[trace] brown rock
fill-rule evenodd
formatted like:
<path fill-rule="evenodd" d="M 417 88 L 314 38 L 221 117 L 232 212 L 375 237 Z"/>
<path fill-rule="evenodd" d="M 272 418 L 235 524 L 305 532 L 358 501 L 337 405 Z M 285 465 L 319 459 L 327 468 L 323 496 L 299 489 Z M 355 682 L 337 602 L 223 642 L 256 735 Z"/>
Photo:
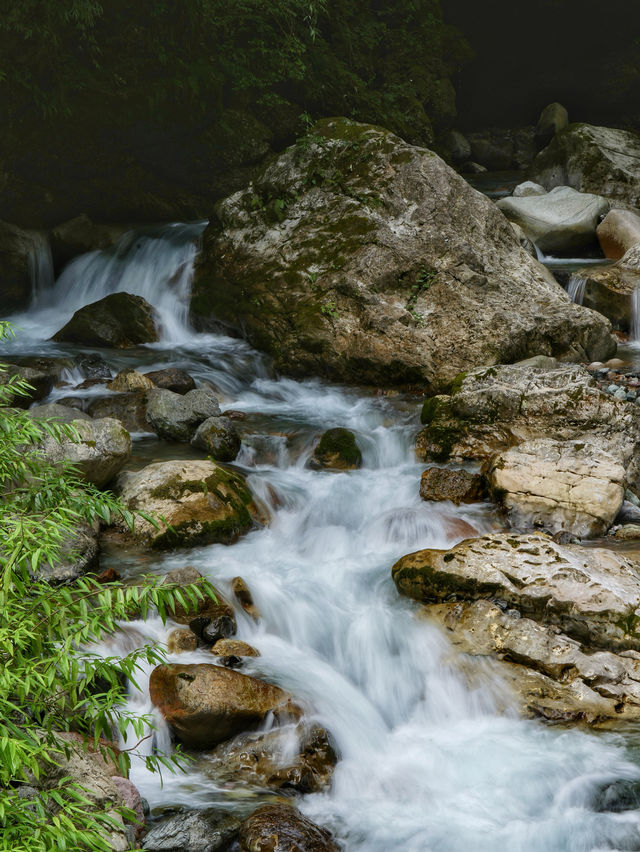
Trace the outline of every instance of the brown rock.
<path fill-rule="evenodd" d="M 261 617 L 261 613 L 254 603 L 252 595 L 248 587 L 242 577 L 235 577 L 232 581 L 232 588 L 236 598 L 244 610 L 244 611 L 257 621 Z"/>
<path fill-rule="evenodd" d="M 170 632 L 167 640 L 167 644 L 169 653 L 178 653 L 197 650 L 198 644 L 198 638 L 191 630 L 184 628 L 176 628 Z"/>
<path fill-rule="evenodd" d="M 461 469 L 454 470 L 432 467 L 424 471 L 421 478 L 420 489 L 420 495 L 423 500 L 437 501 L 448 500 L 455 504 L 475 502 L 482 499 L 485 495 L 484 481 L 480 474 L 471 474 Z"/>
<path fill-rule="evenodd" d="M 332 839 L 331 834 L 302 815 L 297 809 L 285 804 L 270 804 L 259 808 L 247 819 L 242 823 L 239 836 L 241 852 L 338 852 L 338 848 Z"/>
<path fill-rule="evenodd" d="M 224 638 L 217 641 L 210 650 L 213 655 L 224 657 L 229 656 L 241 656 L 259 657 L 260 653 L 254 647 L 243 641 L 234 639 Z"/>
<path fill-rule="evenodd" d="M 109 390 L 123 392 L 142 391 L 154 387 L 154 383 L 147 377 L 131 368 L 126 368 L 122 370 L 110 381 L 106 385 Z"/>
<path fill-rule="evenodd" d="M 278 687 L 265 682 L 213 664 L 179 665 L 178 664 L 158 665 L 153 671 L 150 680 L 150 696 L 153 703 L 160 711 L 170 726 L 176 738 L 189 748 L 200 749 L 210 748 L 225 740 L 262 722 L 268 713 L 293 714 L 295 710 L 288 694 Z"/>

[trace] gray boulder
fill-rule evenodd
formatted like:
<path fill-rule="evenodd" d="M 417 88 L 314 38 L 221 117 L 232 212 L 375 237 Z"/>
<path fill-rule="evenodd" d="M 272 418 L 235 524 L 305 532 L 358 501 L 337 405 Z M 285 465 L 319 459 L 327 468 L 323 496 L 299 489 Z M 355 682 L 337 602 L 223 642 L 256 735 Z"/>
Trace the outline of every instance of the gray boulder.
<path fill-rule="evenodd" d="M 529 171 L 529 177 L 549 189 L 554 187 L 568 185 L 581 192 L 601 195 L 624 206 L 640 208 L 640 135 L 630 131 L 584 124 L 572 124 L 563 131 L 557 134 L 549 145 L 536 156 Z"/>
<path fill-rule="evenodd" d="M 209 418 L 214 417 L 219 417 L 221 413 L 217 398 L 213 392 L 207 389 L 198 389 L 192 390 L 183 395 L 164 389 L 153 389 L 148 392 L 146 417 L 153 430 L 163 439 L 182 442 L 189 442 L 195 434 L 199 425 Z"/>
<path fill-rule="evenodd" d="M 48 403 L 50 404 L 36 405 L 31 407 L 28 412 L 31 417 L 38 420 L 52 420 L 59 423 L 70 423 L 77 420 L 82 420 L 89 421 L 92 419 L 90 415 L 78 409 L 68 406 L 56 403 Z"/>
<path fill-rule="evenodd" d="M 546 253 L 557 251 L 570 251 L 580 249 L 594 241 L 599 218 L 609 211 L 609 203 L 602 197 L 577 192 L 570 187 L 562 186 L 542 195 L 502 198 L 496 204 L 508 218 L 520 225 L 527 235 L 540 250 Z"/>
<path fill-rule="evenodd" d="M 224 462 L 231 462 L 236 458 L 241 446 L 241 439 L 231 419 L 224 417 L 208 417 L 197 429 L 191 441 L 192 446 L 204 451 L 214 460 Z"/>
<path fill-rule="evenodd" d="M 97 420 L 73 420 L 70 425 L 77 431 L 79 440 L 75 441 L 66 436 L 59 442 L 50 436 L 46 436 L 40 445 L 40 451 L 49 462 L 56 464 L 69 461 L 76 465 L 84 479 L 100 488 L 111 481 L 122 468 L 131 454 L 131 437 L 119 421 L 109 418 Z"/>
<path fill-rule="evenodd" d="M 62 547 L 59 559 L 53 566 L 43 561 L 38 570 L 38 577 L 54 584 L 72 582 L 90 571 L 94 571 L 98 566 L 99 549 L 98 540 L 98 529 L 82 522 L 73 534 L 68 536 Z"/>
<path fill-rule="evenodd" d="M 555 135 L 565 129 L 568 125 L 568 113 L 565 107 L 558 103 L 557 101 L 546 106 L 542 111 L 534 132 L 534 138 L 536 149 L 540 150 L 549 144 Z"/>
<path fill-rule="evenodd" d="M 256 346 L 272 353 L 278 370 L 295 375 L 321 374 L 336 379 L 385 385 L 417 381 L 435 389 L 452 380 L 458 372 L 476 365 L 518 360 L 538 353 L 589 360 L 609 358 L 615 348 L 605 319 L 570 304 L 565 293 L 548 271 L 521 249 L 511 226 L 489 200 L 476 191 L 432 152 L 412 146 L 385 130 L 340 119 L 327 119 L 317 124 L 311 139 L 294 145 L 269 164 L 249 188 L 224 200 L 204 235 L 202 251 L 196 263 L 191 309 L 193 321 L 200 327 L 235 326 Z"/>
<path fill-rule="evenodd" d="M 229 813 L 213 808 L 209 809 L 182 812 L 152 825 L 142 841 L 146 852 L 224 852 L 237 835 L 241 820 Z"/>

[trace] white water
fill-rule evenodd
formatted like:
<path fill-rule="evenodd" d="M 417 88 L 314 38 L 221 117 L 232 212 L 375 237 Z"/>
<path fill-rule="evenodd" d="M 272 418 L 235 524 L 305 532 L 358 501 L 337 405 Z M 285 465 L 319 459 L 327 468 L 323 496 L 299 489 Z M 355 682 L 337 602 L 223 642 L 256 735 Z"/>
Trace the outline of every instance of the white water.
<path fill-rule="evenodd" d="M 637 285 L 631 296 L 631 315 L 630 338 L 630 343 L 636 346 L 640 346 L 640 289 Z"/>
<path fill-rule="evenodd" d="M 272 521 L 230 546 L 218 545 L 155 556 L 140 569 L 162 572 L 187 564 L 194 565 L 227 592 L 232 577 L 244 577 L 264 618 L 257 625 L 238 609 L 239 635 L 262 653 L 244 669 L 282 685 L 307 707 L 309 716 L 327 728 L 342 754 L 329 792 L 300 798 L 299 805 L 314 820 L 330 827 L 348 852 L 575 852 L 640 849 L 639 813 L 597 813 L 592 809 L 595 793 L 617 779 L 640 779 L 640 770 L 621 735 L 598 736 L 581 730 L 565 730 L 519 719 L 497 665 L 485 660 L 459 659 L 444 634 L 420 617 L 418 608 L 398 596 L 391 580 L 391 566 L 401 555 L 423 547 L 448 547 L 469 533 L 462 520 L 483 532 L 493 524 L 489 507 L 423 503 L 417 494 L 422 466 L 414 460 L 411 445 L 417 427 L 417 402 L 380 398 L 314 381 L 277 380 L 246 344 L 223 337 L 188 335 L 184 344 L 172 352 L 152 351 L 163 363 L 172 358 L 218 388 L 227 403 L 253 417 L 241 459 L 254 493 L 272 507 Z M 218 786 L 199 770 L 164 778 L 164 786 L 137 761 L 131 776 L 151 804 L 246 806 L 251 790 Z M 314 436 L 336 424 L 354 429 L 364 454 L 363 469 L 346 473 L 312 472 L 305 467 Z M 152 620 L 135 624 L 109 649 L 124 652 L 146 638 L 162 645 L 171 626 Z M 158 307 L 172 298 L 169 270 L 156 270 L 156 291 L 147 291 Z M 139 713 L 151 711 L 143 676 L 141 693 L 131 689 L 130 708 Z M 212 662 L 204 651 L 172 658 L 184 662 Z M 168 731 L 160 725 L 155 747 L 169 749 Z M 134 260 L 136 281 L 153 277 Z"/>
<path fill-rule="evenodd" d="M 179 343 L 187 341 L 191 336 L 188 325 L 189 304 L 193 266 L 200 236 L 207 222 L 191 224 L 174 223 L 141 231 L 132 231 L 125 233 L 114 247 L 82 255 L 69 262 L 54 285 L 52 275 L 41 277 L 34 289 L 34 300 L 29 312 L 15 318 L 15 322 L 26 332 L 30 339 L 46 340 L 64 325 L 78 309 L 116 292 L 126 292 L 141 296 L 154 305 L 160 316 L 160 337 L 163 342 Z"/>
<path fill-rule="evenodd" d="M 567 286 L 567 292 L 571 300 L 577 304 L 582 306 L 586 287 L 587 279 L 582 276 L 574 274 L 571 277 Z"/>

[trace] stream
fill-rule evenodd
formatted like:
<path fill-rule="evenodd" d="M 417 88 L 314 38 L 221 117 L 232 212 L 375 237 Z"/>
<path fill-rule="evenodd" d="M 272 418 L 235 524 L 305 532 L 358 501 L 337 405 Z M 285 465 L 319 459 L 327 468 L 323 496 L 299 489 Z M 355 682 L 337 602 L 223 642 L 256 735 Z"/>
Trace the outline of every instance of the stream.
<path fill-rule="evenodd" d="M 419 607 L 397 595 L 390 568 L 404 554 L 426 547 L 448 548 L 469 535 L 469 525 L 479 533 L 500 527 L 489 503 L 460 507 L 422 502 L 417 489 L 424 465 L 416 461 L 411 445 L 419 425 L 419 400 L 396 394 L 378 395 L 374 389 L 337 386 L 318 380 L 296 381 L 274 375 L 267 359 L 236 338 L 192 332 L 188 324 L 189 289 L 197 239 L 205 223 L 166 226 L 126 235 L 116 249 L 82 255 L 67 266 L 56 283 L 35 288 L 32 309 L 11 319 L 22 331 L 15 342 L 3 344 L 3 354 L 77 355 L 80 349 L 47 341 L 78 308 L 119 289 L 144 296 L 158 309 L 162 324 L 161 342 L 125 352 L 100 351 L 115 372 L 127 364 L 143 370 L 177 365 L 215 388 L 223 407 L 245 412 L 242 449 L 233 467 L 244 474 L 257 500 L 270 511 L 271 521 L 228 546 L 217 545 L 167 552 L 105 551 L 101 564 L 115 566 L 124 577 L 193 565 L 232 599 L 229 582 L 239 574 L 246 582 L 263 617 L 256 623 L 237 606 L 238 638 L 256 647 L 262 656 L 248 659 L 242 671 L 267 679 L 291 692 L 312 720 L 330 731 L 340 756 L 329 792 L 299 797 L 298 805 L 311 819 L 330 828 L 347 852 L 575 852 L 640 849 L 640 811 L 603 807 L 603 790 L 617 782 L 640 782 L 640 739 L 634 730 L 597 732 L 520 719 L 496 664 L 486 659 L 460 657 L 440 630 L 420 616 Z M 276 799 L 274 792 L 218 781 L 198 763 L 182 774 L 150 774 L 141 759 L 134 761 L 131 777 L 155 812 L 178 805 L 201 807 L 215 805 L 247 814 L 259 801 Z M 363 455 L 362 469 L 343 473 L 310 470 L 306 464 L 319 433 L 337 425 L 354 430 Z M 104 647 L 104 653 L 127 652 L 133 643 L 164 643 L 172 626 L 155 619 L 135 623 Z M 132 467 L 167 458 L 203 456 L 187 446 L 166 444 L 145 432 L 134 436 Z M 153 714 L 147 691 L 148 670 L 129 692 L 129 710 Z M 171 749 L 167 730 L 158 718 L 156 732 L 142 748 Z M 204 650 L 167 657 L 172 662 L 213 662 Z M 54 390 L 52 399 L 88 393 L 68 386 Z"/>

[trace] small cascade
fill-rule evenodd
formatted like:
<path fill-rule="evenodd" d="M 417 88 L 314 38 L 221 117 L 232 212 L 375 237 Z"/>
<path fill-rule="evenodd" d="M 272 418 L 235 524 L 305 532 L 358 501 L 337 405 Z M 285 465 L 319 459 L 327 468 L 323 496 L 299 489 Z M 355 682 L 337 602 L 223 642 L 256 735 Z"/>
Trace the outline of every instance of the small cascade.
<path fill-rule="evenodd" d="M 28 265 L 31 282 L 32 304 L 37 304 L 41 297 L 50 292 L 54 285 L 54 271 L 52 254 L 49 239 L 45 233 L 38 231 L 30 231 L 31 244 L 28 257 Z"/>
<path fill-rule="evenodd" d="M 160 337 L 164 342 L 181 343 L 188 341 L 192 335 L 188 320 L 193 268 L 200 237 L 207 223 L 203 221 L 189 224 L 175 223 L 125 233 L 114 247 L 81 255 L 68 264 L 54 285 L 52 272 L 44 274 L 47 264 L 44 251 L 39 242 L 34 253 L 34 278 L 37 282 L 31 309 L 25 316 L 18 319 L 18 324 L 40 338 L 48 338 L 66 323 L 78 309 L 117 292 L 126 292 L 141 296 L 156 308 L 160 318 Z"/>
<path fill-rule="evenodd" d="M 582 305 L 584 298 L 587 281 L 587 279 L 582 276 L 575 274 L 571 276 L 571 277 L 567 286 L 567 292 L 571 300 L 578 305 Z"/>

